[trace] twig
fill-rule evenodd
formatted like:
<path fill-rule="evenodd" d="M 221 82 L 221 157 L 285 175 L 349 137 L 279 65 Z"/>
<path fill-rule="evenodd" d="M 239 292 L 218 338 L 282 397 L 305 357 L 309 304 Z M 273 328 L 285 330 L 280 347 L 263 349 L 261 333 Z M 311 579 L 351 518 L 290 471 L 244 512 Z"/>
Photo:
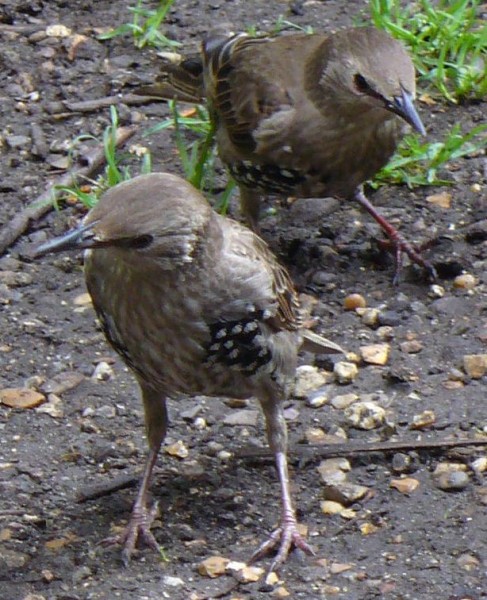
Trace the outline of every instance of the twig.
<path fill-rule="evenodd" d="M 13 25 L 2 23 L 0 25 L 0 34 L 6 33 L 9 34 L 13 33 L 18 34 L 30 35 L 39 31 L 45 31 L 46 25 L 39 24 L 35 24 L 17 25 Z"/>
<path fill-rule="evenodd" d="M 385 452 L 406 451 L 426 449 L 445 449 L 457 447 L 478 446 L 487 446 L 487 439 L 465 439 L 461 440 L 449 439 L 442 440 L 409 440 L 393 442 L 352 443 L 334 444 L 324 446 L 313 444 L 295 447 L 290 449 L 290 455 L 295 455 L 312 458 L 314 457 L 327 458 L 331 458 L 343 456 L 350 456 L 375 452 Z M 237 454 L 237 458 L 264 458 L 273 456 L 270 450 L 250 447 L 244 449 Z"/>
<path fill-rule="evenodd" d="M 106 159 L 103 145 L 100 145 L 82 159 L 86 166 L 69 171 L 47 187 L 48 188 L 4 226 L 0 232 L 0 255 L 26 231 L 31 221 L 39 219 L 53 208 L 55 200 L 61 192 L 56 188 L 61 187 L 71 187 L 78 184 L 85 179 L 92 178 L 105 163 Z M 137 127 L 121 127 L 117 129 L 115 143 L 117 148 L 122 145 L 135 134 Z"/>
<path fill-rule="evenodd" d="M 7 509 L 3 510 L 0 510 L 0 518 L 14 516 L 20 516 L 24 515 L 26 511 L 21 509 Z"/>
<path fill-rule="evenodd" d="M 127 488 L 134 487 L 140 479 L 140 475 L 136 473 L 132 473 L 128 474 L 122 474 L 108 481 L 104 480 L 99 483 L 94 484 L 79 492 L 76 497 L 76 503 L 84 503 L 90 500 L 93 500 Z"/>
<path fill-rule="evenodd" d="M 148 104 L 156 102 L 153 96 L 144 96 L 135 94 L 115 95 L 93 100 L 81 101 L 77 102 L 65 101 L 54 102 L 50 103 L 45 106 L 46 110 L 56 118 L 61 118 L 72 115 L 70 113 L 78 113 L 93 112 L 114 105 L 124 104 L 130 106 L 136 106 Z"/>

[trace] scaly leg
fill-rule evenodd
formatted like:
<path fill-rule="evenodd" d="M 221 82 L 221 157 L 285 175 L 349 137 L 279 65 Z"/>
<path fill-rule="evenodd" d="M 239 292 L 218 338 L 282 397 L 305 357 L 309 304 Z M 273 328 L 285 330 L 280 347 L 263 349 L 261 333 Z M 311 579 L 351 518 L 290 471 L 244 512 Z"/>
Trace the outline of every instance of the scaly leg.
<path fill-rule="evenodd" d="M 419 249 L 415 247 L 405 240 L 393 226 L 383 217 L 378 212 L 365 195 L 361 187 L 354 192 L 353 199 L 358 201 L 369 213 L 376 221 L 386 233 L 394 250 L 395 264 L 395 273 L 393 283 L 398 284 L 400 273 L 402 266 L 402 255 L 404 251 L 412 261 L 425 269 L 433 280 L 437 279 L 437 274 L 433 265 L 422 257 Z"/>
<path fill-rule="evenodd" d="M 271 449 L 275 455 L 276 464 L 281 490 L 281 517 L 279 527 L 271 533 L 270 537 L 254 553 L 251 558 L 251 562 L 257 561 L 278 547 L 277 553 L 271 564 L 269 572 L 274 570 L 284 563 L 288 556 L 292 546 L 299 548 L 308 555 L 314 555 L 314 551 L 303 538 L 299 532 L 296 516 L 291 497 L 289 479 L 287 457 L 287 429 L 283 413 L 282 402 L 274 399 L 269 401 L 261 402 L 265 414 L 268 439 Z"/>
<path fill-rule="evenodd" d="M 141 386 L 145 413 L 145 418 L 149 448 L 149 452 L 146 461 L 141 482 L 138 489 L 136 500 L 133 507 L 129 522 L 122 534 L 105 539 L 101 543 L 106 546 L 117 544 L 123 545 L 122 556 L 123 563 L 127 566 L 133 553 L 139 537 L 152 549 L 160 555 L 161 549 L 150 529 L 158 510 L 157 502 L 151 507 L 147 507 L 147 497 L 151 482 L 152 474 L 167 427 L 168 418 L 165 398 L 159 393 L 147 387 L 144 382 L 138 381 Z"/>

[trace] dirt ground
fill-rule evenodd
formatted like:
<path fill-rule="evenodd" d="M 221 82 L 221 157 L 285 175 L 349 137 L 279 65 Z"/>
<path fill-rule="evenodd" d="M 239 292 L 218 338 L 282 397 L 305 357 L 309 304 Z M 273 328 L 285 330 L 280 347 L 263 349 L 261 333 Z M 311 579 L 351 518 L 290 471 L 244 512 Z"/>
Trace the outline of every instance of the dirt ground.
<path fill-rule="evenodd" d="M 464 370 L 464 356 L 486 354 L 487 332 L 487 165 L 485 155 L 456 161 L 443 175 L 454 183 L 450 187 L 413 190 L 388 186 L 373 194 L 373 200 L 409 239 L 441 239 L 429 256 L 441 273 L 436 289 L 414 269 L 406 269 L 400 287 L 392 286 L 393 265 L 379 262 L 373 238 L 380 237 L 377 226 L 356 206 L 328 201 L 300 201 L 263 220 L 263 234 L 291 270 L 300 289 L 317 297 L 318 330 L 355 353 L 364 345 L 387 341 L 391 353 L 385 366 L 360 364 L 357 378 L 346 386 L 330 378 L 325 392 L 330 400 L 351 392 L 386 409 L 386 424 L 368 431 L 352 427 L 339 403 L 330 401 L 317 408 L 293 397 L 288 407 L 293 487 L 301 521 L 306 524 L 317 558 L 306 560 L 294 553 L 280 572 L 281 584 L 268 587 L 261 581 L 238 585 L 229 574 L 212 580 L 198 573 L 198 563 L 213 555 L 245 561 L 279 516 L 278 489 L 272 459 L 242 457 L 246 447 L 265 447 L 262 417 L 255 420 L 255 403 L 237 409 L 223 399 L 191 398 L 170 405 L 172 426 L 166 445 L 182 440 L 190 455 L 185 460 L 162 452 L 151 494 L 160 502 L 161 517 L 153 532 L 165 550 L 165 561 L 143 547 L 127 569 L 122 567 L 118 549 L 103 549 L 97 543 L 125 523 L 134 498 L 134 484 L 146 453 L 142 411 L 135 382 L 119 358 L 107 346 L 86 301 L 80 256 L 58 256 L 32 261 L 30 248 L 72 225 L 82 214 L 78 206 L 40 219 L 0 260 L 0 389 L 28 387 L 43 392 L 50 401 L 33 410 L 0 406 L 0 596 L 1 600 L 51 600 L 251 598 L 287 598 L 450 600 L 487 598 L 487 494 L 484 447 L 364 453 L 347 457 L 352 465 L 347 480 L 370 488 L 365 497 L 351 504 L 349 518 L 322 513 L 325 490 L 319 474 L 320 448 L 302 454 L 311 429 L 344 433 L 350 442 L 407 441 L 486 438 L 487 428 L 486 378 Z M 66 159 L 69 141 L 82 134 L 100 135 L 110 120 L 108 109 L 56 118 L 47 110 L 52 102 L 96 99 L 130 90 L 157 73 L 157 58 L 152 50 L 136 50 L 129 35 L 101 43 L 96 37 L 99 28 L 127 23 L 132 0 L 3 0 L 0 4 L 1 117 L 0 226 L 7 223 L 61 173 L 57 168 Z M 177 0 L 168 20 L 168 34 L 193 51 L 206 31 L 220 22 L 237 31 L 254 24 L 268 31 L 280 15 L 318 30 L 354 24 L 366 8 L 364 1 L 303 2 L 224 0 Z M 180 172 L 170 131 L 143 138 L 142 133 L 169 113 L 164 103 L 140 107 L 120 107 L 121 124 L 137 124 L 139 132 L 132 141 L 151 147 L 155 169 Z M 456 122 L 469 129 L 485 118 L 485 103 L 463 107 L 418 105 L 431 139 L 440 138 Z M 356 313 L 343 310 L 343 298 L 354 291 L 365 296 L 369 307 L 380 309 L 378 324 L 368 325 Z M 78 496 L 122 477 L 132 484 L 81 503 Z M 463 268 L 477 278 L 473 289 L 456 288 L 452 280 Z M 425 197 L 446 190 L 452 195 L 451 208 L 440 208 Z M 73 30 L 69 37 L 46 35 L 46 26 L 61 24 Z M 406 476 L 420 485 L 406 493 L 390 486 Z M 414 418 L 427 410 L 435 413 L 430 425 L 414 429 Z M 48 151 L 33 144 L 33 125 L 41 127 Z M 435 472 L 440 465 L 450 475 L 440 484 Z M 318 361 L 318 367 L 331 370 L 331 361 Z"/>

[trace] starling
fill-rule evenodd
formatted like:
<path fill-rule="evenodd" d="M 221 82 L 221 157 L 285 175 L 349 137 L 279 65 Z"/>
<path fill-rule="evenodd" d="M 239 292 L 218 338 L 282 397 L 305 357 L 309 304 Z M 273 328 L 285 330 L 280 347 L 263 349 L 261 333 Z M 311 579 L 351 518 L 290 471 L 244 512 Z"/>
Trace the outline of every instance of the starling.
<path fill-rule="evenodd" d="M 288 274 L 257 235 L 242 225 L 216 213 L 201 194 L 179 177 L 165 173 L 140 176 L 109 189 L 85 218 L 81 226 L 39 247 L 36 255 L 71 249 L 85 249 L 85 271 L 86 283 L 106 338 L 133 372 L 141 389 L 149 447 L 149 453 L 129 524 L 122 536 L 107 541 L 124 544 L 123 559 L 128 563 L 139 536 L 153 549 L 159 547 L 149 528 L 157 510 L 149 507 L 147 497 L 154 465 L 167 428 L 166 399 L 197 394 L 259 399 L 265 416 L 268 441 L 275 458 L 281 489 L 281 524 L 253 555 L 256 560 L 272 550 L 277 550 L 271 569 L 283 563 L 293 545 L 308 553 L 313 552 L 299 533 L 289 487 L 287 460 L 287 431 L 282 409 L 295 375 L 297 352 L 301 345 L 313 352 L 343 352 L 339 346 L 304 328 L 301 305 Z"/>
<path fill-rule="evenodd" d="M 335 196 L 345 200 L 356 200 L 371 214 L 385 232 L 395 255 L 397 281 L 404 252 L 434 278 L 434 268 L 420 256 L 420 250 L 406 241 L 390 223 L 379 214 L 363 192 L 363 184 L 387 163 L 409 125 L 422 135 L 426 132 L 413 103 L 415 95 L 415 71 L 411 60 L 403 46 L 385 32 L 371 27 L 346 29 L 330 35 L 316 34 L 293 34 L 276 37 L 252 38 L 245 34 L 230 35 L 212 34 L 203 42 L 201 56 L 165 66 L 160 80 L 139 89 L 137 93 L 196 102 L 206 97 L 216 130 L 216 138 L 220 157 L 239 186 L 242 209 L 250 225 L 256 230 L 262 193 L 270 193 L 306 197 Z"/>

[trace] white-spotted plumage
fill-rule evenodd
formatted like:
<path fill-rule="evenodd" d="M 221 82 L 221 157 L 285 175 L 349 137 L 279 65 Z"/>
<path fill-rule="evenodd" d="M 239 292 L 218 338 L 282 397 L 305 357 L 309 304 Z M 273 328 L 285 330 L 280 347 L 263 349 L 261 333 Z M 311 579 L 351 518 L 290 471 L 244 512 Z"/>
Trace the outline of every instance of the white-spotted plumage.
<path fill-rule="evenodd" d="M 109 190 L 87 216 L 79 230 L 40 248 L 44 252 L 76 246 L 90 249 L 85 256 L 85 273 L 88 289 L 108 340 L 135 374 L 142 391 L 150 450 L 142 482 L 129 524 L 124 534 L 116 540 L 125 544 L 124 556 L 128 560 L 140 535 L 154 548 L 158 546 L 149 528 L 154 513 L 147 508 L 147 494 L 153 467 L 167 428 L 166 399 L 184 394 L 201 394 L 246 398 L 257 395 L 266 416 L 269 444 L 275 453 L 282 490 L 281 530 L 274 534 L 270 546 L 279 548 L 274 565 L 285 560 L 292 543 L 309 552 L 309 548 L 299 534 L 290 498 L 286 460 L 286 428 L 281 407 L 295 373 L 297 353 L 303 337 L 301 307 L 287 272 L 277 262 L 261 239 L 241 225 L 217 214 L 197 191 L 180 178 L 167 174 L 152 174 L 138 177 Z M 325 339 L 315 336 L 323 345 L 323 351 L 339 349 Z"/>

